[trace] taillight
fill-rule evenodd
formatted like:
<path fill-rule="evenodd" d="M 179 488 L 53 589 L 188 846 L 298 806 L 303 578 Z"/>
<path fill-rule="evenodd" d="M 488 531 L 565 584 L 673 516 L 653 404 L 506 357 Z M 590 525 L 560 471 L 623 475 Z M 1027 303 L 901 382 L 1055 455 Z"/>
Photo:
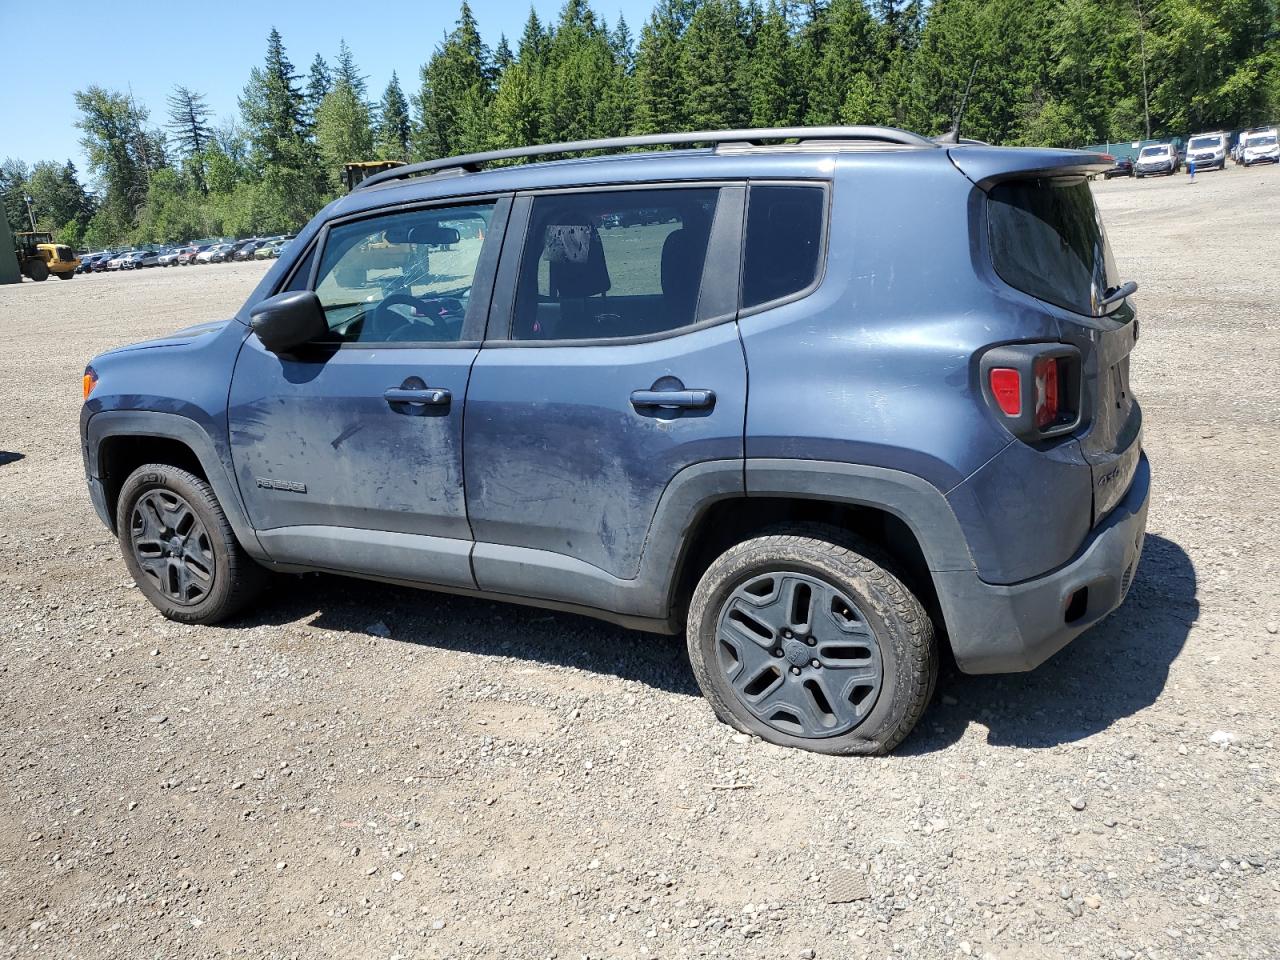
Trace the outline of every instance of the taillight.
<path fill-rule="evenodd" d="M 1079 351 L 1070 344 L 1011 344 L 991 348 L 980 357 L 980 374 L 984 395 L 1006 429 L 1020 439 L 1033 443 L 1073 431 L 1081 422 L 1081 359 Z"/>
<path fill-rule="evenodd" d="M 1037 357 L 1034 362 L 1033 371 L 1036 395 L 1035 422 L 1038 428 L 1043 429 L 1059 420 L 1060 398 L 1060 379 L 1059 375 L 1060 357 Z"/>
<path fill-rule="evenodd" d="M 989 380 L 991 392 L 998 406 L 1005 415 L 1012 417 L 1019 417 L 1022 409 L 1021 394 L 1021 379 L 1017 368 L 999 367 L 990 369 Z"/>
<path fill-rule="evenodd" d="M 87 367 L 83 375 L 83 399 L 87 400 L 98 381 L 98 376 L 92 367 Z"/>

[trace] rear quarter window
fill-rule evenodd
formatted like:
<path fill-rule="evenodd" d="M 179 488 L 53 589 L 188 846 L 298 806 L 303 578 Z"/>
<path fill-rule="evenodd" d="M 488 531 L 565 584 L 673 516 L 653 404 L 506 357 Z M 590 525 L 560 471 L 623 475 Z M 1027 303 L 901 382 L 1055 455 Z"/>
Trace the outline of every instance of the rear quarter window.
<path fill-rule="evenodd" d="M 819 186 L 753 184 L 750 190 L 746 230 L 744 265 L 742 281 L 742 307 L 748 308 L 793 296 L 810 287 L 820 272 L 824 232 L 825 190 Z"/>
<path fill-rule="evenodd" d="M 1083 177 L 1007 181 L 993 186 L 988 196 L 988 222 L 993 266 L 1003 282 L 1037 298 L 1081 314 L 1097 315 L 1099 302 L 1119 283 L 1111 250 L 1089 186 Z"/>

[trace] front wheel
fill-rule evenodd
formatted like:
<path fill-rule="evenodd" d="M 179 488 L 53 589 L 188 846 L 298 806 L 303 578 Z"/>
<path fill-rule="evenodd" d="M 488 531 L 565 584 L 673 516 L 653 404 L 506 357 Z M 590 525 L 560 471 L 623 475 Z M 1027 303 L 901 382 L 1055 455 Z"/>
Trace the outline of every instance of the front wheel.
<path fill-rule="evenodd" d="M 170 465 L 150 464 L 139 467 L 127 478 L 120 493 L 117 508 L 117 531 L 127 569 L 148 600 L 168 619 L 190 624 L 212 624 L 233 616 L 257 596 L 268 574 L 243 552 L 211 487 L 194 474 Z"/>
<path fill-rule="evenodd" d="M 918 600 L 872 551 L 835 529 L 800 527 L 746 541 L 729 549 L 710 565 L 694 592 L 688 615 L 687 638 L 692 668 L 701 689 L 721 721 L 773 743 L 829 754 L 884 754 L 896 747 L 917 724 L 933 692 L 938 666 L 932 623 Z"/>

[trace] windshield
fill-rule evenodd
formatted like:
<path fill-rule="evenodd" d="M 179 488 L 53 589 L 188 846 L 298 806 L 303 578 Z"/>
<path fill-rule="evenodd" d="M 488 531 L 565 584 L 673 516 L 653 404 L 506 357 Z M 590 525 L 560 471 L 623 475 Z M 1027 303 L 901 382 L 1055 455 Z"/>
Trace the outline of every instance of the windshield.
<path fill-rule="evenodd" d="M 993 263 L 999 276 L 1008 284 L 1039 299 L 1082 314 L 1100 315 L 1099 302 L 1120 284 L 1107 237 L 1087 181 L 1080 177 L 1005 181 L 992 188 L 989 195 L 989 226 Z"/>
<path fill-rule="evenodd" d="M 1192 138 L 1187 149 L 1213 149 L 1219 146 L 1221 137 L 1216 136 L 1204 136 Z"/>
<path fill-rule="evenodd" d="M 1151 146 L 1144 148 L 1141 153 L 1141 157 L 1148 158 L 1160 157 L 1169 154 L 1169 146 Z"/>
<path fill-rule="evenodd" d="M 1260 147 L 1277 145 L 1277 137 L 1274 133 L 1268 135 L 1258 136 L 1250 138 L 1247 145 L 1249 147 Z"/>

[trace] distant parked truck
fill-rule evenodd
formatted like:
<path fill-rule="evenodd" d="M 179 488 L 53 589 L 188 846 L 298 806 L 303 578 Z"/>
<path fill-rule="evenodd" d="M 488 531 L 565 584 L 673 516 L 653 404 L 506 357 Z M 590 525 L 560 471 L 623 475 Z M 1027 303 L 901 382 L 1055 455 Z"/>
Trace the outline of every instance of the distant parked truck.
<path fill-rule="evenodd" d="M 1243 149 L 1242 162 L 1247 167 L 1260 163 L 1280 163 L 1280 144 L 1277 137 L 1277 129 L 1273 127 L 1267 129 L 1249 132 L 1248 139 Z"/>
<path fill-rule="evenodd" d="M 1190 138 L 1187 145 L 1187 162 L 1195 164 L 1197 171 L 1201 172 L 1211 169 L 1225 170 L 1228 148 L 1228 136 L 1224 131 L 1198 134 Z"/>
<path fill-rule="evenodd" d="M 20 232 L 15 235 L 15 250 L 20 272 L 34 281 L 44 281 L 51 274 L 63 279 L 72 279 L 80 262 L 69 246 L 54 243 L 51 234 L 46 232 Z"/>

